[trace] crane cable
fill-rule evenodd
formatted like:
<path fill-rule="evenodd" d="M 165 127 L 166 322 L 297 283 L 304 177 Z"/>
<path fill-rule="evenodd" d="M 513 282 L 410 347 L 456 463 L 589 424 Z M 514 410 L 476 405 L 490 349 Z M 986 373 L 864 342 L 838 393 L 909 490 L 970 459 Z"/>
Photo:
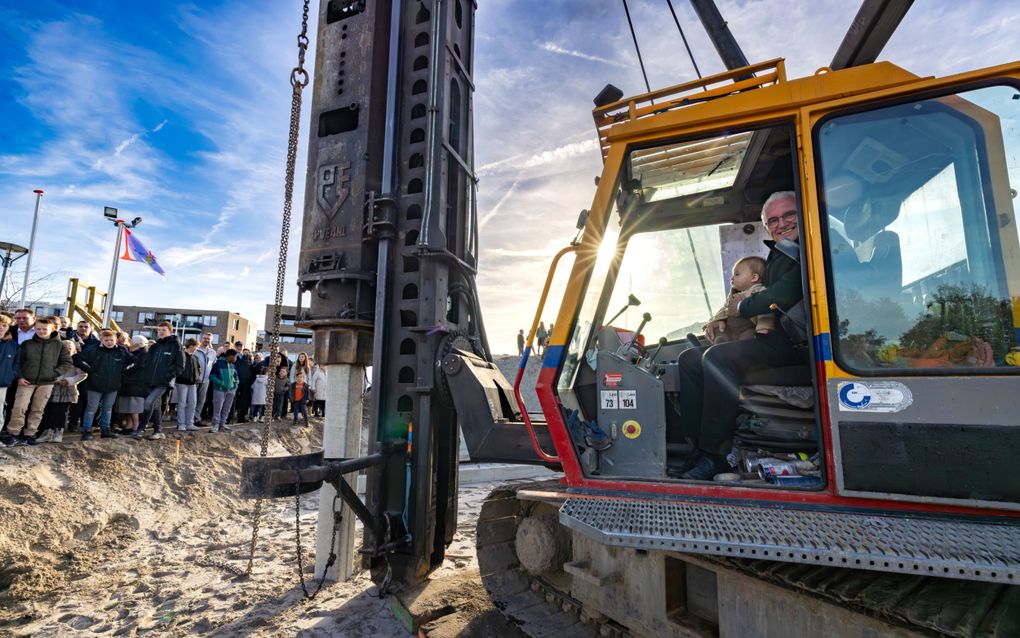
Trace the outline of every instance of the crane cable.
<path fill-rule="evenodd" d="M 647 92 L 651 92 L 650 86 L 643 61 L 641 52 L 633 25 L 627 3 L 627 0 L 622 0 L 623 5 L 632 38 L 634 43 Z"/>
<path fill-rule="evenodd" d="M 672 4 L 672 0 L 666 0 L 668 6 L 683 42 L 696 74 L 699 79 L 703 77 L 698 66 L 691 48 L 687 40 L 683 30 L 680 24 L 675 10 Z M 706 86 L 704 90 L 708 90 Z"/>

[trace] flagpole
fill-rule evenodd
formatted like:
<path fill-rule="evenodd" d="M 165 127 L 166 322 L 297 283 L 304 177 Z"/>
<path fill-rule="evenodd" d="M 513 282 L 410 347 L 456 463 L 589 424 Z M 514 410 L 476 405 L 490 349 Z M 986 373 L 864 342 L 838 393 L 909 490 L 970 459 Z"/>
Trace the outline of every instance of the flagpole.
<path fill-rule="evenodd" d="M 114 294 L 120 256 L 120 252 L 124 231 L 124 221 L 119 219 L 114 222 L 117 229 L 117 235 L 109 285 L 107 295 L 102 321 L 100 328 L 106 328 L 110 326 L 110 320 L 112 311 Z"/>

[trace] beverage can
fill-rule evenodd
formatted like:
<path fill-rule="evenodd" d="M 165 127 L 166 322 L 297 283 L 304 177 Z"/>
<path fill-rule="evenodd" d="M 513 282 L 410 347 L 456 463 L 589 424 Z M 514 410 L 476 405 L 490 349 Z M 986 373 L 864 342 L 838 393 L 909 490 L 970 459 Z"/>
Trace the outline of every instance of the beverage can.
<path fill-rule="evenodd" d="M 763 479 L 772 482 L 776 477 L 787 476 L 793 476 L 798 474 L 796 467 L 793 463 L 776 459 L 759 459 L 757 469 L 759 476 Z"/>

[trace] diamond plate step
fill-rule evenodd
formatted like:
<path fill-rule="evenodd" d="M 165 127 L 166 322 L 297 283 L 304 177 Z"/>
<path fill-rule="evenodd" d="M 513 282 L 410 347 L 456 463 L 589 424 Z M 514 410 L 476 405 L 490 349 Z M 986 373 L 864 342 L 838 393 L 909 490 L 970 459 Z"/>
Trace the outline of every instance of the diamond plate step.
<path fill-rule="evenodd" d="M 812 564 L 1020 585 L 1020 521 L 1015 525 L 967 522 L 700 503 L 588 498 L 567 498 L 560 511 L 560 521 L 565 526 L 593 540 L 608 545 Z"/>

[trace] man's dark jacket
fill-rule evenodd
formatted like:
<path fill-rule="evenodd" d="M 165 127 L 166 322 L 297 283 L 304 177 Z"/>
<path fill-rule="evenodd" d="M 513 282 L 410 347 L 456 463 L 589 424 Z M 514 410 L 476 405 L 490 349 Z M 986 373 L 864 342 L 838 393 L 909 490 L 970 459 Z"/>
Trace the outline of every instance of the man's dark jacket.
<path fill-rule="evenodd" d="M 771 250 L 767 258 L 763 284 L 767 290 L 752 295 L 740 302 L 738 308 L 741 317 L 750 318 L 758 315 L 772 313 L 776 315 L 776 326 L 780 325 L 780 314 L 771 310 L 771 304 L 776 304 L 781 310 L 786 310 L 803 299 L 803 289 L 800 264 L 777 247 L 774 241 L 768 240 L 764 242 Z M 796 243 L 786 242 L 788 248 L 791 244 L 796 250 Z"/>
<path fill-rule="evenodd" d="M 132 356 L 122 348 L 116 345 L 111 348 L 101 347 L 79 353 L 74 358 L 76 365 L 89 374 L 85 383 L 85 390 L 99 392 L 112 392 L 120 389 L 124 372 L 127 368 L 135 366 Z"/>
<path fill-rule="evenodd" d="M 148 349 L 143 366 L 142 380 L 151 388 L 160 387 L 169 387 L 171 381 L 183 371 L 184 362 L 183 351 L 176 335 L 172 334 L 160 339 Z"/>
<path fill-rule="evenodd" d="M 101 341 L 96 337 L 94 333 L 90 333 L 89 337 L 82 340 L 79 334 L 79 340 L 81 341 L 82 347 L 81 352 L 87 352 L 101 348 Z"/>
<path fill-rule="evenodd" d="M 74 367 L 71 357 L 63 344 L 58 332 L 54 331 L 48 339 L 43 339 L 36 335 L 21 344 L 16 365 L 16 375 L 32 384 L 51 384 L 60 376 L 70 371 Z"/>

